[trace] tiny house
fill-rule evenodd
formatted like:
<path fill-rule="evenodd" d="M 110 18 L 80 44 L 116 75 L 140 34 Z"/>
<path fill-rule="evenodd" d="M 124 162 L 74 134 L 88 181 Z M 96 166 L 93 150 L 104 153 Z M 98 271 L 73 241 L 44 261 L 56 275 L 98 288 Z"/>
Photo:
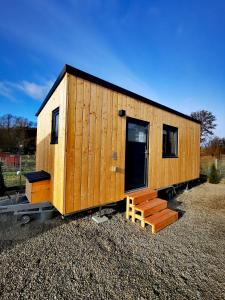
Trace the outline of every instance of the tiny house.
<path fill-rule="evenodd" d="M 159 189 L 198 178 L 200 165 L 200 126 L 199 122 L 186 115 L 101 79 L 66 64 L 37 113 L 37 137 L 36 170 L 44 173 L 43 178 L 40 173 L 39 183 L 27 181 L 27 196 L 31 202 L 36 201 L 50 201 L 60 213 L 64 215 L 94 207 L 116 202 L 124 198 L 127 192 L 146 188 Z"/>

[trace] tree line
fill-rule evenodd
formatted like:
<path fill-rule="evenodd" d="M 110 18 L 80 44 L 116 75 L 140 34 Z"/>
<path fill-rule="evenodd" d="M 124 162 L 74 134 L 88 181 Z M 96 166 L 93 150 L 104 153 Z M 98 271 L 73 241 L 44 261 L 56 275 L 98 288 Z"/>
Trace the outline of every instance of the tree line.
<path fill-rule="evenodd" d="M 0 152 L 4 152 L 17 153 L 22 151 L 24 153 L 34 153 L 36 149 L 36 123 L 30 121 L 26 118 L 9 114 L 7 114 L 0 117 Z M 200 135 L 201 149 L 204 153 L 211 155 L 218 156 L 225 153 L 225 137 L 221 138 L 214 136 L 214 131 L 217 125 L 216 122 L 216 117 L 210 112 L 206 110 L 199 110 L 201 111 L 192 112 L 191 117 L 201 122 L 201 131 Z"/>
<path fill-rule="evenodd" d="M 19 116 L 15 116 L 11 114 L 7 114 L 0 117 L 0 152 L 6 152 L 15 153 L 22 152 L 26 154 L 29 153 L 34 153 L 36 149 L 36 123 L 32 122 L 25 118 Z"/>
<path fill-rule="evenodd" d="M 201 122 L 200 140 L 201 144 L 201 149 L 203 154 L 211 155 L 220 158 L 221 154 L 225 154 L 225 137 L 221 138 L 216 136 L 214 136 L 214 129 L 215 131 L 217 125 L 216 122 L 216 117 L 210 112 L 206 110 L 199 110 L 201 111 L 193 112 L 191 113 L 191 117 Z"/>

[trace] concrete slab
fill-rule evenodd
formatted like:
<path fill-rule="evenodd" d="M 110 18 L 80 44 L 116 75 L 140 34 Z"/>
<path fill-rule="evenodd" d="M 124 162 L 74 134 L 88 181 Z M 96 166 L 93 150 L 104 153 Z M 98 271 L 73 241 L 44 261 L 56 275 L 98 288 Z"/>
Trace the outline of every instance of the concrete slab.
<path fill-rule="evenodd" d="M 94 221 L 98 224 L 105 222 L 109 220 L 106 216 L 100 216 L 102 217 L 98 216 L 93 216 L 92 219 Z"/>

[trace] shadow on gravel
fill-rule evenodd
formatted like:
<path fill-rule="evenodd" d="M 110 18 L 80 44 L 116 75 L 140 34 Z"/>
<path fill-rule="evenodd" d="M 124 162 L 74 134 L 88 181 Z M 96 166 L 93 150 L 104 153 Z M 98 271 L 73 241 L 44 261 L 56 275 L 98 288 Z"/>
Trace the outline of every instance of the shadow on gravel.
<path fill-rule="evenodd" d="M 0 253 L 5 250 L 9 250 L 19 243 L 26 241 L 30 239 L 54 228 L 63 224 L 63 220 L 62 220 L 58 213 L 54 213 L 53 218 L 43 221 L 40 217 L 37 217 L 29 223 L 25 225 L 21 224 L 17 217 L 10 213 L 6 213 L 4 214 L 0 214 Z"/>
<path fill-rule="evenodd" d="M 106 216 L 110 219 L 117 214 L 121 214 L 125 213 L 126 209 L 126 200 L 119 201 L 120 202 L 102 207 L 101 213 L 98 207 L 92 209 L 77 213 L 67 216 L 62 219 L 61 215 L 57 213 L 50 219 L 42 221 L 40 217 L 33 220 L 29 223 L 25 225 L 23 225 L 18 221 L 16 217 L 9 213 L 7 214 L 0 214 L 0 253 L 5 250 L 9 250 L 19 243 L 26 241 L 44 233 L 54 228 L 71 222 L 75 220 L 81 220 L 92 216 L 97 214 L 101 214 Z M 159 192 L 159 197 L 168 201 L 168 207 L 178 212 L 179 218 L 184 217 L 185 211 L 181 209 L 182 202 L 178 201 L 177 199 L 180 194 L 185 192 L 184 186 L 182 186 L 177 190 L 177 194 L 171 198 L 169 194 L 162 191 Z M 189 188 L 194 187 L 203 183 L 200 179 L 189 184 Z"/>
<path fill-rule="evenodd" d="M 29 223 L 23 226 L 18 219 L 11 213 L 0 214 L 0 253 L 3 251 L 12 249 L 16 245 L 23 242 L 33 238 L 46 232 L 54 228 L 71 222 L 75 220 L 81 220 L 85 218 L 90 217 L 95 214 L 99 214 L 99 208 L 93 208 L 95 209 L 88 210 L 78 213 L 67 216 L 62 219 L 61 215 L 56 212 L 51 219 L 43 220 L 38 216 Z M 109 205 L 102 208 L 102 214 L 107 216 L 110 219 L 115 215 L 119 213 L 124 213 L 126 208 L 125 201 L 121 201 L 116 204 Z"/>
<path fill-rule="evenodd" d="M 68 216 L 65 217 L 65 220 L 70 221 L 72 221 L 82 219 L 85 217 L 90 216 L 97 214 L 101 214 L 106 216 L 110 219 L 115 215 L 119 213 L 125 213 L 126 209 L 126 204 L 125 200 L 123 200 L 116 203 L 113 203 L 102 207 L 102 208 L 101 212 L 99 207 L 98 207 L 81 212 L 72 214 Z"/>
<path fill-rule="evenodd" d="M 185 213 L 186 212 L 179 207 L 183 204 L 182 203 L 181 201 L 177 201 L 175 196 L 172 200 L 168 201 L 168 208 L 172 209 L 173 210 L 178 212 L 178 218 L 180 218 L 184 216 Z"/>
<path fill-rule="evenodd" d="M 187 183 L 180 184 L 174 187 L 176 188 L 173 188 L 173 187 L 163 190 L 159 191 L 158 195 L 159 197 L 168 201 L 168 208 L 172 209 L 178 212 L 178 217 L 180 218 L 185 215 L 185 211 L 180 208 L 182 204 L 182 202 L 177 200 L 180 194 L 185 193 L 186 190 L 189 190 L 200 185 L 204 184 L 207 180 L 207 176 L 205 175 L 200 175 L 200 177 L 198 179 L 190 181 Z"/>
<path fill-rule="evenodd" d="M 96 214 L 100 214 L 99 208 L 95 208 L 78 213 L 76 213 L 66 217 L 62 220 L 61 216 L 57 212 L 51 219 L 42 221 L 39 217 L 25 225 L 21 225 L 21 223 L 17 221 L 17 218 L 10 213 L 6 214 L 0 214 L 0 253 L 5 250 L 9 250 L 13 248 L 16 244 L 21 243 L 46 232 L 56 227 L 61 226 L 75 220 L 80 220 L 91 217 L 91 216 Z M 177 201 L 178 195 L 183 192 L 186 186 L 181 184 L 177 190 L 177 194 L 175 197 L 171 197 L 168 193 L 163 195 L 163 191 L 158 193 L 160 198 L 168 200 L 168 207 L 175 210 L 179 212 L 179 218 L 183 216 L 186 212 L 181 209 L 181 202 Z M 126 209 L 126 203 L 124 200 L 114 204 L 109 205 L 103 207 L 101 213 L 111 219 L 114 215 L 124 213 Z M 188 187 L 189 189 L 205 182 L 205 178 L 201 178 L 199 179 L 188 183 Z"/>

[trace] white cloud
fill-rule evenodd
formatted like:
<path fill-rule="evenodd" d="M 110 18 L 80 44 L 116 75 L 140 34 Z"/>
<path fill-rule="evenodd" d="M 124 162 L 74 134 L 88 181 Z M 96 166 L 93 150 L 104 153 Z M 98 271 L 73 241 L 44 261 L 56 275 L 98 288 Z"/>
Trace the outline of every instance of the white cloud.
<path fill-rule="evenodd" d="M 47 94 L 53 84 L 53 82 L 52 81 L 48 81 L 43 84 L 39 84 L 32 82 L 27 81 L 23 81 L 17 84 L 16 83 L 16 87 L 27 95 L 35 99 L 39 100 L 43 100 L 43 99 Z"/>
<path fill-rule="evenodd" d="M 70 0 L 71 9 L 66 12 L 62 10 L 60 5 L 53 5 L 47 1 L 40 1 L 30 7 L 32 11 L 40 13 L 41 17 L 46 21 L 46 28 L 45 32 L 40 31 L 35 25 L 29 27 L 24 20 L 19 19 L 20 23 L 19 27 L 13 23 L 0 22 L 0 29 L 9 37 L 13 38 L 13 42 L 21 43 L 25 47 L 31 48 L 34 51 L 45 55 L 49 55 L 61 65 L 65 63 L 70 64 L 97 76 L 152 99 L 157 97 L 153 87 L 149 86 L 149 82 L 142 78 L 137 76 L 135 71 L 114 51 L 108 37 L 103 35 L 98 27 L 92 26 L 92 17 L 84 21 L 81 14 L 79 13 L 80 7 L 80 3 Z M 97 9 L 100 13 L 101 6 L 97 3 L 90 0 L 89 5 L 85 10 L 88 14 Z M 28 88 L 26 82 L 20 82 L 20 90 L 24 89 L 30 92 L 30 88 L 38 93 L 40 89 L 33 86 Z M 136 12 L 127 8 L 126 12 L 129 19 L 136 17 Z M 46 32 L 53 32 L 55 28 L 55 24 L 58 24 L 57 35 L 52 35 L 50 39 Z M 116 4 L 112 0 L 111 5 L 116 10 Z M 113 19 L 114 21 L 117 22 L 117 19 Z M 50 18 L 51 22 L 47 22 Z"/>
<path fill-rule="evenodd" d="M 42 84 L 38 84 L 34 82 L 24 80 L 19 82 L 3 81 L 0 82 L 0 95 L 1 95 L 11 100 L 15 100 L 16 98 L 16 93 L 19 91 L 28 96 L 34 99 L 42 101 L 43 99 L 47 94 L 54 82 L 50 80 L 46 81 Z"/>
<path fill-rule="evenodd" d="M 1 83 L 0 81 L 0 95 L 4 97 L 9 99 L 9 100 L 13 101 L 15 100 L 13 95 L 12 92 L 11 88 L 8 86 L 6 82 L 2 81 Z"/>

